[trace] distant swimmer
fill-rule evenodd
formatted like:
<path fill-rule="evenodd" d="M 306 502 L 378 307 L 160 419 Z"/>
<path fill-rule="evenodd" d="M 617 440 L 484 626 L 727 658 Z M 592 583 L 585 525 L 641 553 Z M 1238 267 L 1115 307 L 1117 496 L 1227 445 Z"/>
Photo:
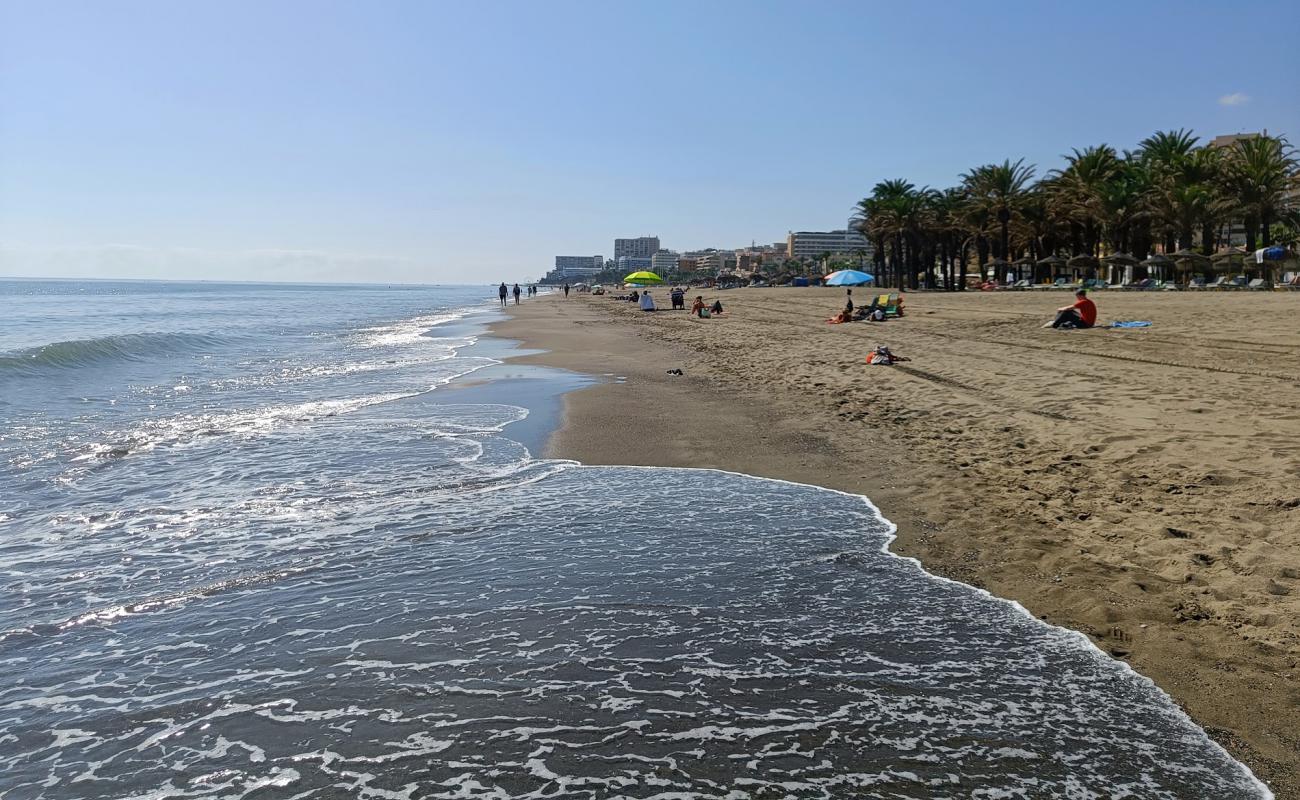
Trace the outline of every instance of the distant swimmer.
<path fill-rule="evenodd" d="M 500 284 L 498 291 L 500 302 L 503 308 L 507 305 L 508 287 L 504 282 Z"/>
<path fill-rule="evenodd" d="M 516 306 L 520 303 L 521 288 L 518 284 L 514 284 L 513 289 L 513 295 Z"/>

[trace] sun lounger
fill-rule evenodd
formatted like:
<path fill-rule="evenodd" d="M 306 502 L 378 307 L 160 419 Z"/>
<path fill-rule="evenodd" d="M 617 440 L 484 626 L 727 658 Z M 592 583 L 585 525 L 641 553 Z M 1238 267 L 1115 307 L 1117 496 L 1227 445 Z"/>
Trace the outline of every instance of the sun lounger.
<path fill-rule="evenodd" d="M 887 304 L 885 309 L 887 317 L 895 317 L 899 316 L 900 296 L 895 293 L 887 295 Z"/>
<path fill-rule="evenodd" d="M 1269 282 L 1262 278 L 1257 278 L 1250 281 L 1247 288 L 1251 290 L 1265 290 L 1273 288 Z"/>
<path fill-rule="evenodd" d="M 1206 288 L 1207 284 L 1204 278 L 1192 278 L 1185 288 L 1192 290 L 1202 290 Z"/>
<path fill-rule="evenodd" d="M 866 306 L 855 309 L 854 320 L 868 319 L 874 311 L 885 307 L 881 302 L 882 297 L 887 299 L 887 295 L 872 296 L 870 303 Z"/>
<path fill-rule="evenodd" d="M 1015 282 L 1010 288 L 1017 290 L 1022 290 L 1031 288 L 1032 282 L 1026 279 L 1022 279 Z"/>

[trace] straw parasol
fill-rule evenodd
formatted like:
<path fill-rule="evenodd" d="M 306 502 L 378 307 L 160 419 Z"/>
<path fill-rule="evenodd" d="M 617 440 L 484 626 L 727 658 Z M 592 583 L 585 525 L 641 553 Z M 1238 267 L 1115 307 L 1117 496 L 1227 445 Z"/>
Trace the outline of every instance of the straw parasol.
<path fill-rule="evenodd" d="M 1070 268 L 1096 268 L 1099 264 L 1098 259 L 1089 255 L 1077 255 L 1070 258 L 1066 263 Z"/>
<path fill-rule="evenodd" d="M 1134 266 L 1140 263 L 1139 260 L 1132 255 L 1121 251 L 1105 256 L 1100 260 L 1106 263 L 1122 266 Z"/>
<path fill-rule="evenodd" d="M 1220 264 L 1237 265 L 1243 262 L 1248 253 L 1245 249 L 1237 247 L 1231 247 L 1226 250 L 1218 252 L 1210 257 L 1211 261 Z"/>
<path fill-rule="evenodd" d="M 1212 263 L 1211 259 L 1203 254 L 1188 248 L 1183 248 L 1170 255 L 1178 265 L 1188 272 L 1198 269 L 1209 269 Z"/>
<path fill-rule="evenodd" d="M 1036 263 L 1041 266 L 1059 266 L 1067 263 L 1066 259 L 1058 255 L 1053 254 L 1037 261 Z"/>

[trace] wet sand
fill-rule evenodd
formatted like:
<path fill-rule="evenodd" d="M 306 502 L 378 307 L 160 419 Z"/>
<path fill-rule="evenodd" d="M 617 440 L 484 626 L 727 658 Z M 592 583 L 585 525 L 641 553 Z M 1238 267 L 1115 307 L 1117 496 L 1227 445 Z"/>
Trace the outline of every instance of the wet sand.
<path fill-rule="evenodd" d="M 706 321 L 668 310 L 651 314 L 603 297 L 544 297 L 515 308 L 495 332 L 548 352 L 519 358 L 606 377 L 603 382 L 565 397 L 565 423 L 549 443 L 548 454 L 590 463 L 714 467 L 868 494 L 900 528 L 895 551 L 919 558 L 928 569 L 1009 597 L 1054 624 L 1076 629 L 1156 682 L 1282 798 L 1300 797 L 1300 314 L 1300 293 L 1097 293 L 1101 321 L 1150 319 L 1151 329 L 1052 331 L 1039 326 L 1071 298 L 1066 292 L 908 293 L 906 318 L 882 323 L 824 324 L 843 303 L 843 289 L 740 289 L 704 295 L 721 298 L 729 314 Z M 914 360 L 894 367 L 868 367 L 864 355 L 879 342 Z"/>

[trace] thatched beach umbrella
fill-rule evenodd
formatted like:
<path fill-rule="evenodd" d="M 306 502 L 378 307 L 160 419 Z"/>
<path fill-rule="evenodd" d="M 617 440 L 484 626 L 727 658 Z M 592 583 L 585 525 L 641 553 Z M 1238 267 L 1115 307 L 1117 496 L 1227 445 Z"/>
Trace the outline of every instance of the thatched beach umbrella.
<path fill-rule="evenodd" d="M 1100 267 L 1100 263 L 1097 258 L 1090 255 L 1079 254 L 1074 256 L 1067 260 L 1067 266 L 1074 270 L 1083 270 L 1086 276 L 1090 273 L 1095 273 Z"/>
<path fill-rule="evenodd" d="M 1164 270 L 1174 267 L 1175 262 L 1167 256 L 1155 253 L 1149 255 L 1140 264 L 1148 269 L 1148 277 L 1154 272 L 1162 274 Z"/>
<path fill-rule="evenodd" d="M 1050 280 L 1054 275 L 1057 269 L 1066 263 L 1066 259 L 1056 254 L 1053 254 L 1040 259 L 1036 262 L 1037 266 L 1046 267 L 1046 277 Z"/>
<path fill-rule="evenodd" d="M 1101 261 L 1111 267 L 1111 274 L 1110 278 L 1112 282 L 1116 282 L 1115 277 L 1115 268 L 1122 270 L 1135 266 L 1140 263 L 1138 259 L 1126 252 L 1121 251 L 1104 256 Z"/>
<path fill-rule="evenodd" d="M 1194 270 L 1207 270 L 1211 268 L 1212 262 L 1210 258 L 1197 251 L 1188 248 L 1184 248 L 1172 254 L 1172 257 L 1179 266 L 1184 270 L 1189 273 Z"/>
<path fill-rule="evenodd" d="M 1248 253 L 1245 249 L 1237 247 L 1231 247 L 1226 250 L 1215 253 L 1210 259 L 1215 268 L 1224 268 L 1229 269 L 1241 267 Z"/>

